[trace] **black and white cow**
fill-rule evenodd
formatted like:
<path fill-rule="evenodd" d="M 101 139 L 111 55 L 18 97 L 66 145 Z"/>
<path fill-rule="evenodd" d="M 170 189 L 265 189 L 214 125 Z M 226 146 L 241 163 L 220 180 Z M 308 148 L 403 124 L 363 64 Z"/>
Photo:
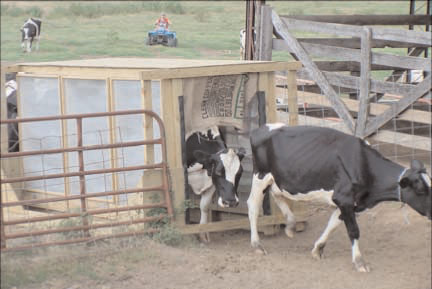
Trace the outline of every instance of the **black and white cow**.
<path fill-rule="evenodd" d="M 16 89 L 17 91 L 16 74 L 14 73 L 6 73 L 6 81 L 5 88 L 7 100 L 7 119 L 16 119 L 17 115 L 17 102 Z M 19 152 L 18 129 L 18 123 L 7 124 L 8 132 L 8 152 Z"/>
<path fill-rule="evenodd" d="M 22 35 L 21 47 L 27 52 L 31 52 L 32 46 L 33 41 L 36 41 L 36 50 L 40 49 L 39 48 L 39 42 L 40 38 L 41 26 L 42 23 L 40 19 L 30 18 L 23 24 L 23 25 L 20 30 Z"/>
<path fill-rule="evenodd" d="M 203 132 L 197 132 L 189 136 L 186 142 L 186 146 L 188 173 L 188 182 L 195 194 L 201 195 L 200 208 L 201 213 L 200 224 L 206 224 L 208 221 L 208 212 L 212 197 L 216 191 L 218 200 L 218 205 L 222 207 L 236 207 L 239 202 L 237 191 L 238 184 L 242 173 L 242 168 L 241 161 L 245 154 L 245 150 L 241 148 L 236 151 L 227 147 L 220 134 L 218 127 L 214 126 Z M 210 242 L 209 234 L 200 234 L 202 242 Z"/>
<path fill-rule="evenodd" d="M 246 48 L 246 31 L 245 29 L 241 29 L 240 32 L 240 60 L 245 60 L 246 54 L 245 52 Z M 254 29 L 253 33 L 253 37 L 254 45 L 256 45 L 256 33 Z"/>
<path fill-rule="evenodd" d="M 396 201 L 406 203 L 419 213 L 431 219 L 431 180 L 421 162 L 413 160 L 410 168 L 405 168 L 387 159 L 360 139 L 329 128 L 306 126 L 289 127 L 282 124 L 268 124 L 253 131 L 250 138 L 254 165 L 254 172 L 250 197 L 247 202 L 251 231 L 251 245 L 260 252 L 266 253 L 260 243 L 257 228 L 257 218 L 265 193 L 270 191 L 287 220 L 286 235 L 292 237 L 296 219 L 284 199 L 309 201 L 314 199 L 328 203 L 336 208 L 332 215 L 326 228 L 314 245 L 312 252 L 313 257 L 320 259 L 330 233 L 343 221 L 352 244 L 352 260 L 358 272 L 368 272 L 369 268 L 363 261 L 359 248 L 359 238 L 360 234 L 355 214 L 369 208 L 383 201 Z"/>

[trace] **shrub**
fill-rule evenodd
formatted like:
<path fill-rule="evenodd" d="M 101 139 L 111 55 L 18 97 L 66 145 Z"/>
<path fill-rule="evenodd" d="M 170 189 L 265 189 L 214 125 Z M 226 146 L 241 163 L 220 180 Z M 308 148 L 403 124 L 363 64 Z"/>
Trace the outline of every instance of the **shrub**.
<path fill-rule="evenodd" d="M 160 231 L 154 234 L 153 233 L 152 239 L 160 243 L 171 246 L 178 246 L 182 244 L 184 239 L 182 234 L 173 226 L 169 224 L 166 225 L 160 228 Z"/>
<path fill-rule="evenodd" d="M 20 8 L 14 6 L 4 5 L 2 3 L 1 8 L 1 15 L 4 16 L 11 16 L 13 17 L 22 16 L 26 14 L 24 10 Z"/>
<path fill-rule="evenodd" d="M 34 6 L 27 8 L 25 11 L 26 14 L 30 16 L 29 17 L 41 18 L 43 14 L 43 12 L 41 8 L 37 6 Z"/>

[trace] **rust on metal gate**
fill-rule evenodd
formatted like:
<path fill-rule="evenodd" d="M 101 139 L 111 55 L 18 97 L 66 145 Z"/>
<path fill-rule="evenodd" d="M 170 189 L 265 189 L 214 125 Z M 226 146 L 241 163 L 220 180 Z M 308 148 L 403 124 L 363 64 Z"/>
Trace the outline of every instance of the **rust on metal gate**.
<path fill-rule="evenodd" d="M 44 172 L 40 175 L 32 176 L 7 177 L 2 175 L 0 182 L 3 190 L 3 185 L 39 180 L 74 177 L 79 177 L 79 194 L 31 199 L 26 200 L 10 201 L 5 200 L 2 193 L 0 199 L 1 251 L 13 251 L 37 247 L 94 241 L 99 239 L 130 236 L 157 232 L 159 230 L 150 226 L 143 226 L 147 223 L 157 221 L 167 218 L 173 219 L 173 212 L 168 179 L 168 169 L 166 157 L 165 128 L 161 119 L 154 111 L 140 109 L 101 113 L 78 114 L 57 116 L 1 120 L 0 124 L 49 121 L 60 120 L 76 120 L 77 145 L 73 147 L 65 147 L 64 143 L 62 148 L 13 152 L 0 152 L 1 159 L 30 156 L 77 152 L 79 167 L 77 171 L 69 172 L 64 168 L 63 173 L 48 174 Z M 134 114 L 148 115 L 155 120 L 159 127 L 160 134 L 159 138 L 94 145 L 83 146 L 83 119 L 89 118 L 110 117 Z M 111 149 L 147 145 L 161 145 L 161 161 L 157 163 L 134 166 L 127 166 L 101 169 L 85 170 L 84 152 L 94 150 Z M 161 184 L 148 187 L 140 187 L 88 193 L 86 187 L 86 176 L 98 174 L 110 174 L 129 171 L 151 170 L 158 169 L 161 173 Z M 163 201 L 122 206 L 118 204 L 100 209 L 89 208 L 86 201 L 91 198 L 112 196 L 113 200 L 115 196 L 154 191 L 161 192 L 163 197 Z M 79 199 L 80 203 L 79 212 L 57 212 L 53 213 L 47 212 L 45 214 L 23 218 L 9 217 L 5 219 L 5 209 L 13 207 L 25 207 L 56 202 L 70 201 Z M 40 222 L 64 220 L 69 218 L 80 218 L 80 224 L 50 228 L 36 226 L 34 230 L 23 229 L 19 230 L 9 230 L 10 227 L 29 224 L 36 224 Z M 78 232 L 82 232 L 78 237 L 61 240 L 51 240 L 46 238 L 38 242 L 12 244 L 8 242 L 14 239 L 42 236 L 59 233 Z M 97 229 L 131 225 L 141 225 L 138 230 L 133 230 L 117 233 L 112 231 L 105 234 L 97 233 Z M 102 216 L 112 213 L 119 214 L 124 212 L 131 213 L 124 218 L 117 217 L 109 219 L 105 222 L 92 223 L 89 217 Z M 140 216 L 133 213 L 139 210 L 151 209 L 153 208 L 163 208 L 167 212 L 154 216 Z"/>

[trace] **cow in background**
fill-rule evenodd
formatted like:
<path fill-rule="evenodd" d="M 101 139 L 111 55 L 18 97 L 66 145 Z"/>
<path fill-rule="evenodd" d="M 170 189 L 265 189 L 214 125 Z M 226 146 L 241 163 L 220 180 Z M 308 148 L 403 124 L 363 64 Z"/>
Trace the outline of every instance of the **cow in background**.
<path fill-rule="evenodd" d="M 6 78 L 5 89 L 7 100 L 7 119 L 16 119 L 17 115 L 17 99 L 16 92 L 17 88 L 16 77 L 16 73 L 6 73 Z M 8 152 L 19 152 L 18 129 L 18 123 L 12 123 L 7 125 L 8 131 Z"/>
<path fill-rule="evenodd" d="M 42 23 L 40 19 L 30 18 L 23 24 L 23 25 L 20 30 L 22 35 L 21 46 L 23 50 L 24 48 L 26 52 L 31 52 L 32 48 L 32 44 L 34 40 L 36 43 L 36 50 L 40 49 L 39 48 L 39 42 L 40 38 L 41 26 Z"/>
<path fill-rule="evenodd" d="M 241 29 L 240 32 L 240 60 L 245 60 L 246 48 L 246 31 L 245 29 Z M 254 29 L 253 33 L 253 37 L 254 45 L 255 47 L 256 41 L 256 33 Z"/>
<path fill-rule="evenodd" d="M 259 240 L 257 229 L 257 218 L 265 193 L 270 192 L 286 218 L 285 234 L 292 238 L 295 218 L 285 199 L 301 201 L 321 201 L 334 207 L 334 211 L 323 234 L 315 243 L 312 253 L 314 258 L 320 259 L 330 233 L 341 223 L 345 224 L 352 247 L 352 261 L 358 272 L 368 272 L 369 268 L 363 260 L 359 247 L 360 230 L 356 221 L 356 214 L 370 208 L 383 201 L 395 201 L 405 203 L 422 215 L 431 219 L 431 179 L 421 161 L 413 160 L 410 167 L 405 168 L 387 159 L 360 139 L 333 129 L 309 126 L 301 126 L 289 127 L 283 124 L 268 124 L 252 131 L 250 138 L 254 168 L 251 192 L 247 202 L 251 231 L 251 245 L 260 252 L 266 253 Z"/>
<path fill-rule="evenodd" d="M 214 126 L 205 131 L 196 132 L 187 137 L 186 146 L 188 181 L 191 188 L 194 193 L 201 196 L 200 205 L 201 216 L 200 217 L 200 224 L 206 224 L 208 221 L 208 211 L 215 191 L 218 198 L 217 204 L 221 207 L 236 207 L 239 202 L 237 191 L 239 181 L 243 171 L 241 161 L 245 154 L 245 148 L 240 148 L 236 150 L 227 147 L 220 134 L 218 126 Z M 201 241 L 208 243 L 210 240 L 208 232 L 200 235 Z"/>

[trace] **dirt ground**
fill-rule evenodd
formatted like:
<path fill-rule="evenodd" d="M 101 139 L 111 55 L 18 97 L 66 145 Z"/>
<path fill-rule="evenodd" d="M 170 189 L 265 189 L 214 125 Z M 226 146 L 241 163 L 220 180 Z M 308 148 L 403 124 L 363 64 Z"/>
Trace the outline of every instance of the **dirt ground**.
<path fill-rule="evenodd" d="M 14 287 L 27 289 L 44 288 L 80 289 L 147 288 L 176 288 L 247 289 L 260 288 L 329 289 L 375 289 L 431 289 L 431 222 L 408 208 L 400 209 L 400 205 L 395 203 L 384 203 L 362 214 L 358 217 L 361 233 L 360 244 L 361 252 L 371 269 L 371 273 L 356 273 L 352 267 L 350 243 L 344 227 L 340 226 L 330 237 L 325 250 L 325 258 L 320 261 L 314 260 L 309 253 L 313 244 L 324 228 L 331 213 L 328 209 L 320 210 L 310 217 L 305 231 L 299 233 L 292 239 L 288 239 L 283 233 L 273 236 L 260 236 L 269 254 L 264 256 L 255 254 L 249 246 L 249 231 L 234 231 L 211 234 L 212 242 L 205 246 L 196 243 L 176 248 L 149 241 L 137 250 L 135 258 L 131 256 L 121 261 L 112 257 L 126 254 L 121 249 L 107 254 L 95 254 L 86 258 L 92 258 L 94 266 L 83 270 L 95 270 L 97 277 L 91 278 L 89 274 L 82 274 L 82 278 L 76 276 L 72 277 L 64 272 L 59 272 L 55 278 L 44 280 L 42 284 Z M 68 262 L 66 257 L 62 262 Z"/>

